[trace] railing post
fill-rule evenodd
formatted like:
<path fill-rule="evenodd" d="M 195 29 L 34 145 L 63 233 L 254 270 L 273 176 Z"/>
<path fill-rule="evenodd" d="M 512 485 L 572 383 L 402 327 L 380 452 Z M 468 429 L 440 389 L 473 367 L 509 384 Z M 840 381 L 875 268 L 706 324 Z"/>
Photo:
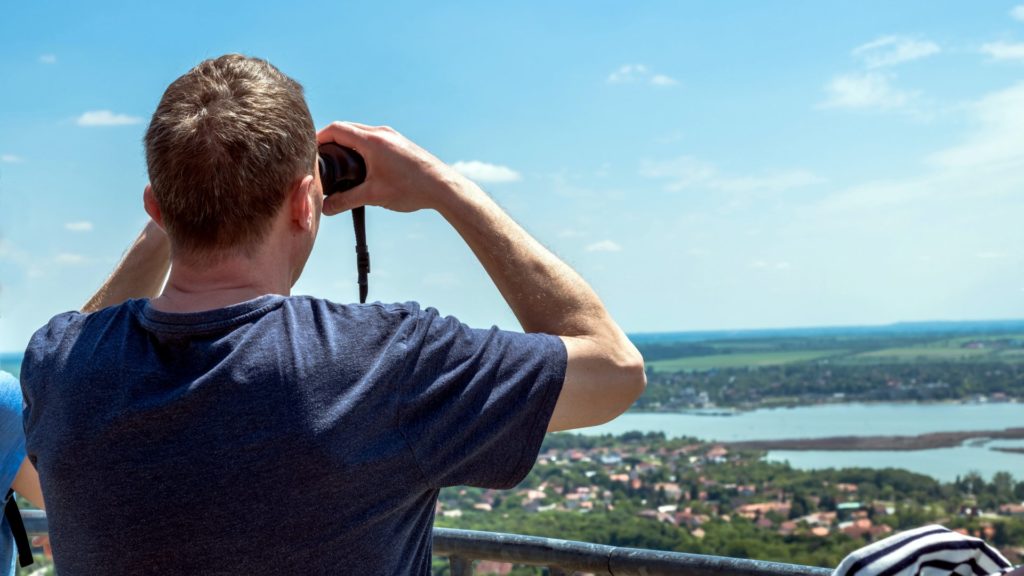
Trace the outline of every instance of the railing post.
<path fill-rule="evenodd" d="M 452 576 L 472 576 L 473 572 L 473 560 L 453 555 L 449 557 L 449 563 Z"/>

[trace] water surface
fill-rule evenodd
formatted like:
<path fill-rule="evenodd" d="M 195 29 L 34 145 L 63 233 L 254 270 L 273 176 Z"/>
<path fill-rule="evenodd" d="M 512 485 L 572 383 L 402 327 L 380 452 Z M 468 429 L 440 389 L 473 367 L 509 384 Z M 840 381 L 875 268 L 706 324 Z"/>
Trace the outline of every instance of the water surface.
<path fill-rule="evenodd" d="M 933 404 L 888 403 L 884 404 L 836 404 L 791 408 L 762 409 L 726 417 L 660 413 L 628 413 L 609 423 L 580 431 L 589 434 L 620 434 L 628 431 L 663 432 L 670 437 L 690 436 L 711 441 L 728 441 L 841 436 L 914 435 L 932 432 L 986 430 L 999 430 L 1012 427 L 1024 427 L 1024 403 Z M 976 471 L 988 477 L 998 471 L 1007 471 L 1024 480 L 1024 455 L 989 450 L 989 446 L 1024 446 L 1024 441 L 999 440 L 990 442 L 969 442 L 963 446 L 931 450 L 894 452 L 886 451 L 772 451 L 767 454 L 770 460 L 788 460 L 794 467 L 804 469 L 834 468 L 855 466 L 877 468 L 898 467 L 929 475 L 944 481 L 949 481 L 970 471 Z"/>

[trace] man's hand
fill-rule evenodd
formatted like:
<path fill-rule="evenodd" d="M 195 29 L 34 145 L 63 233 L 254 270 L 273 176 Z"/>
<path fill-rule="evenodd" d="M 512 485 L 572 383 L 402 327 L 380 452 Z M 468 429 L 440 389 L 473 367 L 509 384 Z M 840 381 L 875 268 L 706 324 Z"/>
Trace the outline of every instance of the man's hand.
<path fill-rule="evenodd" d="M 347 122 L 334 122 L 317 133 L 318 144 L 333 142 L 355 150 L 363 156 L 368 168 L 365 182 L 345 192 L 333 194 L 324 202 L 324 214 L 331 215 L 365 205 L 379 206 L 397 212 L 410 212 L 422 209 L 440 209 L 455 191 L 473 185 L 469 180 L 422 148 L 389 127 L 377 127 Z"/>

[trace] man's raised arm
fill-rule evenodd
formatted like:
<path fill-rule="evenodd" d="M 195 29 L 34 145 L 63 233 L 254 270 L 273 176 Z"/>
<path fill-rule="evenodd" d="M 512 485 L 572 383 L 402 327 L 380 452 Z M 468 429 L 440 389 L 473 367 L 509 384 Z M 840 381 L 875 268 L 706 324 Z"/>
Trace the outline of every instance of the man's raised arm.
<path fill-rule="evenodd" d="M 118 304 L 132 298 L 154 297 L 159 295 L 170 266 L 170 243 L 164 231 L 154 222 L 150 220 L 129 248 L 106 281 L 81 309 L 82 312 L 92 312 Z"/>
<path fill-rule="evenodd" d="M 366 203 L 404 212 L 427 208 L 436 209 L 462 236 L 484 267 L 526 331 L 559 335 L 567 347 L 568 361 L 564 385 L 547 430 L 551 431 L 586 427 L 606 422 L 625 411 L 644 390 L 646 382 L 642 357 L 615 322 L 591 287 L 574 271 L 530 236 L 474 183 L 389 128 L 335 122 L 317 134 L 320 142 L 332 141 L 359 150 L 365 157 L 370 171 L 364 184 L 343 194 L 334 194 L 324 203 L 324 212 L 331 215 Z"/>

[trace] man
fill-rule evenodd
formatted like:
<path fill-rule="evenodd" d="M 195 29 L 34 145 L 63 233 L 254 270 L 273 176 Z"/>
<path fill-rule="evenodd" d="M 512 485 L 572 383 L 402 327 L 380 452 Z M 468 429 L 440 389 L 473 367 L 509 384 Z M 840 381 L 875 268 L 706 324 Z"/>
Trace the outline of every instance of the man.
<path fill-rule="evenodd" d="M 544 432 L 599 424 L 623 412 L 645 388 L 642 359 L 585 281 L 512 222 L 477 186 L 391 129 L 336 122 L 316 134 L 299 85 L 262 60 L 231 55 L 205 61 L 170 85 L 153 116 L 145 140 L 150 183 L 143 196 L 147 212 L 166 230 L 171 242 L 171 271 L 162 295 L 90 313 L 58 315 L 32 338 L 23 366 L 28 454 L 38 469 L 47 500 L 55 562 L 61 574 L 281 573 L 428 574 L 431 528 L 438 489 L 452 485 L 514 487 L 532 468 Z M 441 214 L 469 244 L 527 333 L 472 329 L 419 304 L 342 305 L 314 298 L 288 296 L 312 249 L 322 214 L 333 215 L 366 204 L 403 212 L 432 208 Z M 316 164 L 316 143 L 333 142 L 357 150 L 368 164 L 365 184 L 324 200 Z"/>

